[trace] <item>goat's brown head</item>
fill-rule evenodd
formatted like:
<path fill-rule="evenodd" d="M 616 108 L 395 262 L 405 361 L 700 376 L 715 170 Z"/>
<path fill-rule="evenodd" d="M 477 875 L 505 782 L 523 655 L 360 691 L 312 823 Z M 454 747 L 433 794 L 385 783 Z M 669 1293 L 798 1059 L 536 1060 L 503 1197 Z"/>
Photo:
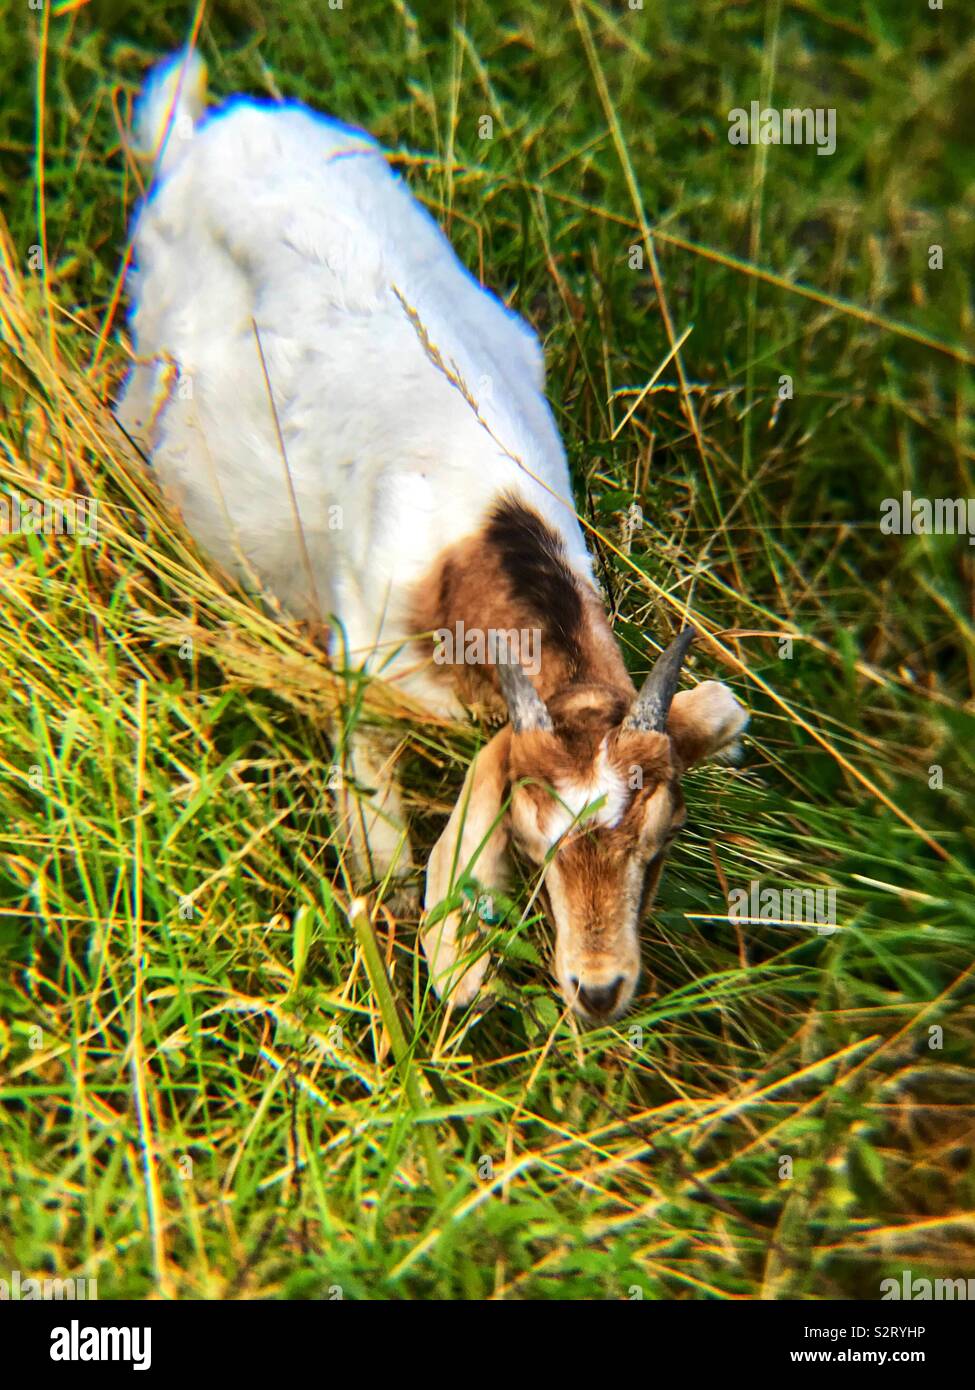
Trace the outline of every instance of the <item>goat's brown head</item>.
<path fill-rule="evenodd" d="M 749 718 L 726 686 L 709 680 L 688 691 L 675 693 L 681 665 L 692 635 L 689 628 L 660 656 L 637 697 L 613 684 L 577 682 L 543 702 L 524 670 L 517 664 L 497 667 L 510 721 L 475 757 L 456 807 L 430 858 L 427 877 L 427 908 L 445 899 L 457 873 L 469 869 L 486 889 L 506 887 L 511 846 L 542 872 L 542 891 L 556 931 L 555 972 L 564 998 L 584 1019 L 605 1021 L 619 1016 L 630 1003 L 640 974 L 639 923 L 642 910 L 652 903 L 667 851 L 686 818 L 680 780 L 686 768 L 733 745 Z M 435 986 L 459 1005 L 471 1002 L 488 967 L 485 955 L 465 965 L 456 911 L 424 934 Z"/>
<path fill-rule="evenodd" d="M 668 849 L 686 819 L 680 778 L 689 765 L 732 746 L 747 722 L 747 715 L 726 686 L 709 681 L 681 694 L 675 693 L 681 665 L 694 631 L 686 629 L 659 658 L 634 702 L 616 687 L 596 683 L 575 685 L 543 703 L 523 671 L 512 665 L 498 670 L 511 719 L 505 754 L 509 807 L 506 826 L 513 846 L 543 873 L 543 893 L 556 930 L 555 971 L 565 1001 L 589 1020 L 610 1020 L 624 1011 L 632 998 L 640 973 L 639 922 L 642 911 L 652 903 Z"/>

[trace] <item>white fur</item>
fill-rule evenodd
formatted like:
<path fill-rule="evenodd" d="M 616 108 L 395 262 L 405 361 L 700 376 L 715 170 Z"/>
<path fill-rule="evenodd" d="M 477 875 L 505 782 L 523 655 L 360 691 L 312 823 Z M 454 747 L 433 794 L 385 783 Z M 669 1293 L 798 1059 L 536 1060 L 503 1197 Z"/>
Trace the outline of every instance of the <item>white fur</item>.
<path fill-rule="evenodd" d="M 376 670 L 409 634 L 404 596 L 442 549 L 477 530 L 501 491 L 517 493 L 559 531 L 575 572 L 592 583 L 591 562 L 574 512 L 564 452 L 545 397 L 542 350 L 530 327 L 472 279 L 431 217 L 391 171 L 379 146 L 368 135 L 299 106 L 235 99 L 194 127 L 201 105 L 203 71 L 177 58 L 156 73 L 148 85 L 136 130 L 144 148 L 164 148 L 159 181 L 138 219 L 129 287 L 137 364 L 128 378 L 119 419 L 144 445 L 199 543 L 226 567 L 257 577 L 297 617 L 340 620 L 355 665 L 381 644 Z M 455 698 L 423 673 L 403 674 L 414 660 L 405 649 L 383 672 L 431 707 L 457 712 Z M 252 321 L 257 322 L 312 572 L 309 583 Z M 412 309 L 451 373 L 474 395 L 477 412 L 431 360 L 403 302 Z M 161 126 L 173 109 L 176 117 L 166 140 Z"/>
<path fill-rule="evenodd" d="M 596 825 L 610 827 L 617 825 L 631 798 L 631 793 L 622 775 L 609 763 L 604 742 L 600 745 L 589 779 L 563 783 L 557 788 L 558 800 L 553 802 L 549 820 L 546 827 L 550 848 L 572 826 L 579 823 L 591 827 Z M 602 802 L 590 815 L 580 822 L 583 812 L 597 802 Z"/>

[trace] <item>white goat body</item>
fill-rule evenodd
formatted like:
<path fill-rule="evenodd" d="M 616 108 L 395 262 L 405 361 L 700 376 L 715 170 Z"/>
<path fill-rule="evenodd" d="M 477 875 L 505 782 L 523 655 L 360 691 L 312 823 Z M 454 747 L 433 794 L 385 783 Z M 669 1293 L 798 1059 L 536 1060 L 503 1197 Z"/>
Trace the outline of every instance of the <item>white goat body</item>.
<path fill-rule="evenodd" d="M 147 87 L 137 129 L 144 147 L 156 149 L 173 114 L 155 189 L 137 219 L 129 290 L 137 364 L 127 382 L 119 419 L 145 447 L 198 542 L 229 569 L 257 576 L 296 617 L 339 620 L 355 665 L 379 647 L 385 661 L 411 633 L 406 599 L 437 553 L 477 531 L 502 492 L 522 497 L 563 539 L 567 561 L 590 584 L 591 563 L 573 508 L 564 452 L 545 397 L 542 350 L 531 328 L 470 277 L 437 225 L 390 169 L 376 142 L 361 132 L 295 105 L 236 100 L 199 122 L 200 59 L 167 63 Z M 383 670 L 422 702 L 444 712 L 460 712 L 449 685 L 416 668 L 416 657 L 404 648 Z M 282 442 L 300 521 L 299 535 L 282 453 Z"/>

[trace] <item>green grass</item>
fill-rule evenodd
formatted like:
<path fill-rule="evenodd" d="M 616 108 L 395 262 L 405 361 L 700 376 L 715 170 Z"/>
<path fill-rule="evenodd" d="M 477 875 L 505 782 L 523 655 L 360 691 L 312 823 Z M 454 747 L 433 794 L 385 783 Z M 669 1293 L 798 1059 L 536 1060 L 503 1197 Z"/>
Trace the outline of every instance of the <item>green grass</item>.
<path fill-rule="evenodd" d="M 975 46 L 958 6 L 818 3 L 518 4 L 296 3 L 209 5 L 199 35 L 216 96 L 240 90 L 305 99 L 376 133 L 472 267 L 540 330 L 582 517 L 603 536 L 602 573 L 635 677 L 688 607 L 705 632 L 688 670 L 729 681 L 753 715 L 744 764 L 688 776 L 689 819 L 644 932 L 646 972 L 635 1009 L 620 1024 L 584 1033 L 562 1016 L 547 972 L 545 923 L 497 933 L 502 965 L 483 1016 L 449 1017 L 429 992 L 412 920 L 357 915 L 329 816 L 324 715 L 337 704 L 398 729 L 417 840 L 430 848 L 480 732 L 408 720 L 389 692 L 329 673 L 306 634 L 274 621 L 207 567 L 122 441 L 108 413 L 126 366 L 123 318 L 112 305 L 138 185 L 119 136 L 146 66 L 188 34 L 190 6 L 104 3 L 21 11 L 0 33 L 0 181 L 5 218 L 0 469 L 4 494 L 98 497 L 100 540 L 0 535 L 3 677 L 0 705 L 0 1269 L 95 1276 L 101 1296 L 583 1298 L 876 1297 L 887 1274 L 970 1275 L 975 1251 L 973 1151 L 973 551 L 962 537 L 881 535 L 883 498 L 972 496 Z M 729 145 L 727 112 L 766 97 L 773 106 L 835 106 L 837 150 Z M 835 888 L 840 931 L 729 922 L 726 892 L 750 883 Z M 42 51 L 43 188 L 33 155 Z M 621 523 L 635 500 L 645 519 L 628 543 Z M 781 375 L 793 377 L 794 399 L 776 402 Z M 944 269 L 928 269 L 930 244 L 944 246 Z"/>

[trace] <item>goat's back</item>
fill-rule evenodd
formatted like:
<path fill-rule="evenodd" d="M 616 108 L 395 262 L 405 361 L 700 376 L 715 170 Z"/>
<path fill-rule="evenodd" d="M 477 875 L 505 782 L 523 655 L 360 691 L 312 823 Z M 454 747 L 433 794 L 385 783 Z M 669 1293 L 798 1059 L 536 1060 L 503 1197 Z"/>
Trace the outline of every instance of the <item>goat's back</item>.
<path fill-rule="evenodd" d="M 499 494 L 520 493 L 565 536 L 569 561 L 589 575 L 589 559 L 573 511 L 563 450 L 543 393 L 542 351 L 530 328 L 469 276 L 436 224 L 395 175 L 370 136 L 298 106 L 237 99 L 194 127 L 181 119 L 168 136 L 159 182 L 137 218 L 130 289 L 137 364 L 129 376 L 119 418 L 144 445 L 200 543 L 225 565 L 260 581 L 298 616 L 340 618 L 353 649 L 396 638 L 405 616 L 399 600 L 442 547 L 475 531 Z M 312 572 L 303 563 L 295 504 Z"/>

